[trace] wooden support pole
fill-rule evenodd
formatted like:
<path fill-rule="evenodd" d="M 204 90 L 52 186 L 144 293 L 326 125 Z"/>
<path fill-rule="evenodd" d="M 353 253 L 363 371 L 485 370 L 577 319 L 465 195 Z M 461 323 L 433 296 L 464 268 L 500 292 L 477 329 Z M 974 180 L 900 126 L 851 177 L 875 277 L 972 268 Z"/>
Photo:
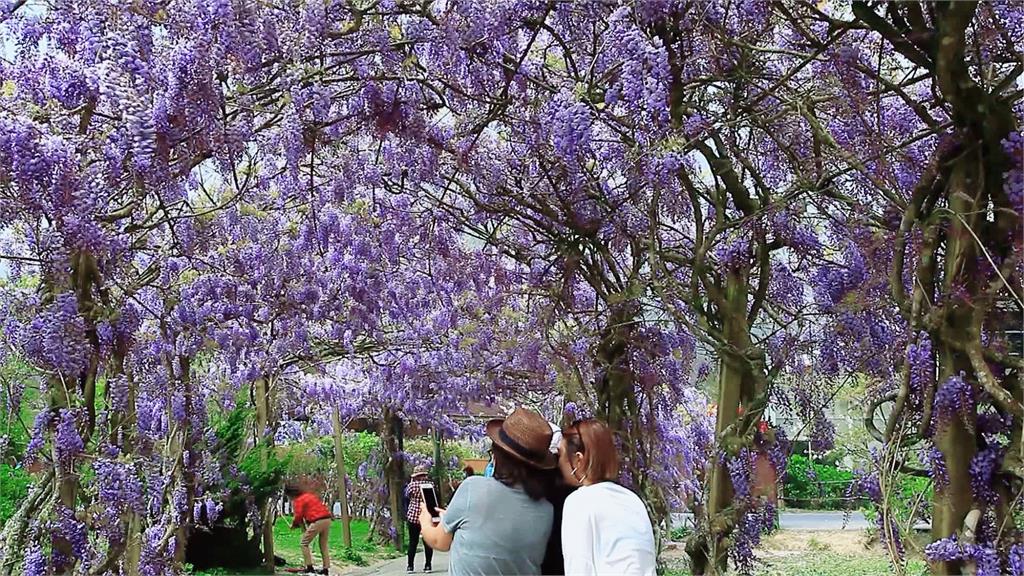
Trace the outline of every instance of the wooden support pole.
<path fill-rule="evenodd" d="M 343 540 L 346 548 L 352 548 L 351 521 L 349 512 L 346 477 L 346 470 L 343 449 L 343 429 L 339 410 L 336 406 L 332 411 L 332 417 L 335 436 L 335 449 L 337 490 L 341 511 L 341 517 L 343 529 Z"/>
<path fill-rule="evenodd" d="M 262 442 L 269 426 L 270 418 L 269 385 L 266 377 L 259 377 L 254 384 L 254 389 L 256 420 L 256 442 Z M 270 573 L 274 572 L 275 567 L 274 558 L 274 541 L 273 526 L 275 509 L 269 500 L 262 504 L 261 509 L 262 518 L 263 568 Z M 261 464 L 265 469 L 268 465 L 267 452 L 273 445 L 271 436 L 268 446 L 263 448 L 261 452 Z"/>
<path fill-rule="evenodd" d="M 435 428 L 432 433 L 433 439 L 434 480 L 437 492 L 440 497 L 442 486 L 442 474 L 443 470 L 442 465 L 441 432 Z"/>

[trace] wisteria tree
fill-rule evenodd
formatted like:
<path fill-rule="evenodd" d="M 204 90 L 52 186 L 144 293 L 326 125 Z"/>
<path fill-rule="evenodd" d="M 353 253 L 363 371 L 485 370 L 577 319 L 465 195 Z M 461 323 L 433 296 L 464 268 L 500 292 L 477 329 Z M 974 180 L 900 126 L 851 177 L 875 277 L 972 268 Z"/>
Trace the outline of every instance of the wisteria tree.
<path fill-rule="evenodd" d="M 832 366 L 867 371 L 879 379 L 865 422 L 886 449 L 864 484 L 880 506 L 880 526 L 898 567 L 904 551 L 883 495 L 893 471 L 916 472 L 915 452 L 919 453 L 935 488 L 932 543 L 926 551 L 936 573 L 1020 573 L 1019 528 L 1011 519 L 1021 488 L 1020 453 L 1021 386 L 1020 381 L 1021 247 L 1020 48 L 1022 39 L 1018 7 L 1008 3 L 911 3 L 900 5 L 854 2 L 849 13 L 804 7 L 789 15 L 807 44 L 822 47 L 829 30 L 852 31 L 831 60 L 819 67 L 822 90 L 841 96 L 818 108 L 805 107 L 802 112 L 837 173 L 835 186 L 817 205 L 832 218 L 831 237 L 842 257 L 822 270 L 819 295 L 832 311 L 838 346 L 847 345 L 852 354 L 824 351 Z"/>
<path fill-rule="evenodd" d="M 817 333 L 800 320 L 810 313 L 803 288 L 821 245 L 807 219 L 806 198 L 818 192 L 825 175 L 797 104 L 810 91 L 791 82 L 820 55 L 820 51 L 775 50 L 774 39 L 786 22 L 763 6 L 752 4 L 741 10 L 713 10 L 701 5 L 617 7 L 536 4 L 527 13 L 504 6 L 454 8 L 439 25 L 465 31 L 440 55 L 420 41 L 408 49 L 408 58 L 433 86 L 448 108 L 439 121 L 453 125 L 455 144 L 421 137 L 423 145 L 440 147 L 448 154 L 449 170 L 419 185 L 424 198 L 457 221 L 472 236 L 530 267 L 533 284 L 552 298 L 554 319 L 570 323 L 574 346 L 553 346 L 565 352 L 568 397 L 583 400 L 621 431 L 635 476 L 656 516 L 664 514 L 657 491 L 673 484 L 650 469 L 652 459 L 691 464 L 681 497 L 702 503 L 701 470 L 713 458 L 699 408 L 685 402 L 699 373 L 691 358 L 698 344 L 722 364 L 718 376 L 718 444 L 729 448 L 708 474 L 711 505 L 691 548 L 697 571 L 724 569 L 734 530 L 741 526 L 734 557 L 747 568 L 760 530 L 774 518 L 749 491 L 749 480 L 756 453 L 770 452 L 778 474 L 783 473 L 784 448 L 759 421 L 772 393 L 771 383 Z M 672 404 L 684 404 L 693 424 L 684 435 L 670 432 Z M 431 38 L 431 28 L 406 28 L 411 39 Z M 481 27 L 459 25 L 464 21 L 493 24 L 490 35 Z M 820 405 L 806 414 L 821 424 Z M 423 136 L 416 128 L 398 132 L 407 137 Z M 644 449 L 659 443 L 661 454 Z"/>
<path fill-rule="evenodd" d="M 403 35 L 413 41 L 406 55 L 420 77 L 400 88 L 409 99 L 441 97 L 444 109 L 435 122 L 448 127 L 443 136 L 418 128 L 431 117 L 407 108 L 410 120 L 396 128 L 395 138 L 408 138 L 441 151 L 445 169 L 435 177 L 411 183 L 419 201 L 450 219 L 466 234 L 529 270 L 529 290 L 551 302 L 547 312 L 549 347 L 556 358 L 562 392 L 580 410 L 594 412 L 621 432 L 629 481 L 646 496 L 655 518 L 666 518 L 668 501 L 695 492 L 690 471 L 704 465 L 708 443 L 701 403 L 690 380 L 696 349 L 692 336 L 663 317 L 652 303 L 645 227 L 647 203 L 653 190 L 672 184 L 662 173 L 665 155 L 643 150 L 656 145 L 669 129 L 663 77 L 644 85 L 642 76 L 658 73 L 658 52 L 647 52 L 647 40 L 631 10 L 617 7 L 509 3 L 490 6 L 454 5 L 433 23 L 404 26 Z M 411 185 L 393 180 L 395 190 L 407 190 Z M 434 89 L 418 97 L 422 82 Z M 618 72 L 624 64 L 635 67 L 628 75 Z M 690 418 L 693 426 L 684 429 L 683 418 Z M 628 50 L 617 55 L 612 46 Z"/>
<path fill-rule="evenodd" d="M 4 571 L 15 570 L 25 549 L 24 571 L 156 572 L 180 569 L 200 504 L 207 522 L 216 520 L 219 494 L 209 494 L 227 471 L 203 455 L 217 446 L 208 410 L 231 410 L 241 393 L 253 406 L 256 446 L 268 459 L 289 368 L 356 356 L 374 365 L 376 400 L 391 399 L 388 410 L 439 423 L 469 398 L 492 396 L 516 382 L 546 380 L 529 372 L 538 360 L 523 307 L 508 296 L 516 279 L 500 263 L 461 248 L 442 222 L 415 218 L 403 197 L 393 198 L 381 185 L 381 173 L 399 162 L 365 126 L 389 122 L 373 69 L 394 64 L 384 14 L 364 26 L 363 12 L 342 4 L 287 8 L 214 2 L 120 7 L 69 3 L 43 7 L 18 3 L 5 11 L 4 128 L 2 156 L 4 259 L 12 263 L 5 290 L 4 342 L 38 369 L 50 407 L 40 412 L 28 457 L 49 469 L 4 532 Z M 248 511 L 254 532 L 264 531 L 264 559 L 272 561 L 266 494 Z"/>

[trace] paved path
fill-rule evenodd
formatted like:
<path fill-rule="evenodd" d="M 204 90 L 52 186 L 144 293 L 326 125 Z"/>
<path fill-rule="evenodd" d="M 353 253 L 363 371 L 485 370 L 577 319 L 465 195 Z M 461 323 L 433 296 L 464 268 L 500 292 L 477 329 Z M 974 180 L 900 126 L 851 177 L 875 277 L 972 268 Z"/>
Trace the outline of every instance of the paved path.
<path fill-rule="evenodd" d="M 840 511 L 781 511 L 780 516 L 780 528 L 784 530 L 805 531 L 854 530 L 860 530 L 870 527 L 869 523 L 860 511 L 852 511 L 847 518 L 847 513 Z M 683 526 L 692 525 L 692 513 L 673 513 L 673 526 Z"/>
<path fill-rule="evenodd" d="M 781 511 L 780 516 L 781 529 L 798 531 L 861 530 L 871 526 L 860 511 L 850 512 L 848 520 L 844 512 L 826 511 Z M 345 572 L 345 576 L 404 576 L 406 572 L 406 560 L 404 556 L 371 566 Z M 433 568 L 432 574 L 448 574 L 448 553 L 435 551 L 432 562 Z M 672 514 L 674 524 L 692 523 L 692 515 L 688 513 Z M 423 574 L 422 569 L 423 555 L 420 549 L 416 559 L 416 574 Z"/>
<path fill-rule="evenodd" d="M 869 527 L 870 523 L 866 520 L 861 512 L 855 511 L 849 514 L 839 511 L 793 511 L 787 510 L 780 513 L 780 527 L 784 530 L 802 531 L 861 530 Z M 346 576 L 406 576 L 406 560 L 404 556 L 376 564 L 372 566 L 337 572 Z M 432 574 L 448 575 L 448 553 L 435 551 L 432 560 L 433 569 Z M 692 513 L 673 513 L 672 518 L 675 526 L 692 524 Z M 422 548 L 416 556 L 416 574 L 422 575 L 423 559 Z"/>
<path fill-rule="evenodd" d="M 406 576 L 406 556 L 402 556 L 373 566 L 361 568 L 351 572 L 347 572 L 345 576 Z M 432 559 L 433 575 L 441 574 L 447 576 L 449 562 L 448 553 L 435 551 Z M 423 558 L 422 545 L 417 554 L 415 562 L 416 574 L 423 575 Z"/>
<path fill-rule="evenodd" d="M 784 530 L 807 531 L 836 530 L 862 530 L 871 526 L 860 511 L 850 512 L 848 516 L 845 512 L 831 511 L 816 511 L 814 512 L 780 512 L 780 528 Z"/>

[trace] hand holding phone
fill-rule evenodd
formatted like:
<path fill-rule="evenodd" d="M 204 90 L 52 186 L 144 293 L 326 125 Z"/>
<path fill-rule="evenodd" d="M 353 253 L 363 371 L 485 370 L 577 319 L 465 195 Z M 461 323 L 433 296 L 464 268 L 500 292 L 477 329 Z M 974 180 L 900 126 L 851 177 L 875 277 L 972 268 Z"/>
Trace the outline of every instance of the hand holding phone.
<path fill-rule="evenodd" d="M 436 524 L 440 522 L 440 514 L 438 510 L 438 499 L 433 485 L 424 483 L 420 485 L 423 505 L 425 506 L 427 511 L 430 516 L 432 522 Z"/>

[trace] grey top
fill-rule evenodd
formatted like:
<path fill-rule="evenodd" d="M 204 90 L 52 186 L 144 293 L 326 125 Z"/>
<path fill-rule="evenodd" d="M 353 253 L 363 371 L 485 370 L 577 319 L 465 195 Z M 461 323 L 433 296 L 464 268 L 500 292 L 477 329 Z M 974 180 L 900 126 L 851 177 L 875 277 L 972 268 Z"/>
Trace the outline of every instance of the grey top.
<path fill-rule="evenodd" d="M 455 535 L 450 552 L 450 576 L 538 575 L 544 556 L 553 521 L 553 508 L 546 499 L 533 500 L 521 489 L 508 487 L 491 477 L 473 476 L 465 480 L 459 487 L 442 517 L 442 528 Z"/>

